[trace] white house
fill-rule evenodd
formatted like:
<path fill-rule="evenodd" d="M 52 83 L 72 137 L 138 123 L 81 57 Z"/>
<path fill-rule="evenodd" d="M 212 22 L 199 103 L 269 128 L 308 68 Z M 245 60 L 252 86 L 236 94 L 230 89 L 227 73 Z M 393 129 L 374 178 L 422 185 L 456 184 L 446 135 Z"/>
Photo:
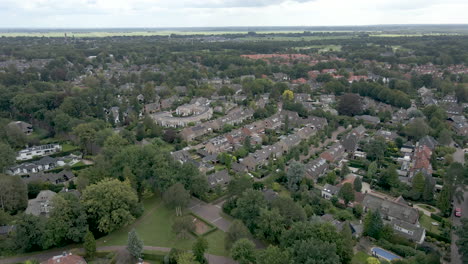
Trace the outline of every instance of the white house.
<path fill-rule="evenodd" d="M 16 158 L 16 160 L 21 161 L 32 159 L 32 158 L 50 155 L 54 153 L 59 152 L 63 149 L 62 148 L 59 144 L 46 144 L 48 145 L 35 146 L 28 148 L 22 150 L 18 152 L 18 154 Z"/>

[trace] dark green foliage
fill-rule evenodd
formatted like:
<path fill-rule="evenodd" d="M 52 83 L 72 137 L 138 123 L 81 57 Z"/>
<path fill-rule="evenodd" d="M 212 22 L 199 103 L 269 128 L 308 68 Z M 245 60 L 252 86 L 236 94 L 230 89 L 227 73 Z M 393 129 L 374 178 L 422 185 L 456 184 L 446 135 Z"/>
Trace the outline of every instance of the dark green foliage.
<path fill-rule="evenodd" d="M 234 220 L 228 230 L 225 237 L 225 243 L 226 249 L 230 249 L 234 243 L 238 240 L 242 238 L 249 238 L 250 236 L 250 232 L 240 220 Z"/>
<path fill-rule="evenodd" d="M 364 227 L 363 234 L 372 237 L 376 239 L 380 238 L 383 226 L 383 223 L 379 212 L 378 211 L 372 212 L 374 211 L 369 211 L 365 217 L 364 222 Z"/>
<path fill-rule="evenodd" d="M 207 261 L 204 256 L 204 254 L 208 248 L 208 241 L 203 237 L 198 237 L 195 243 L 192 248 L 192 251 L 195 257 L 195 260 L 199 262 L 200 263 L 207 263 Z"/>
<path fill-rule="evenodd" d="M 90 231 L 87 231 L 86 236 L 85 234 L 83 246 L 85 250 L 85 253 L 88 260 L 91 259 L 93 259 L 96 253 L 96 243 L 95 239 L 93 235 Z"/>
<path fill-rule="evenodd" d="M 251 241 L 245 238 L 243 238 L 234 243 L 231 250 L 231 254 L 232 258 L 238 262 L 240 264 L 249 264 L 254 262 L 255 260 L 255 244 Z"/>
<path fill-rule="evenodd" d="M 352 94 L 344 94 L 340 99 L 338 106 L 338 112 L 343 115 L 353 116 L 356 115 L 360 114 L 362 111 L 361 100 L 359 96 L 360 95 Z"/>

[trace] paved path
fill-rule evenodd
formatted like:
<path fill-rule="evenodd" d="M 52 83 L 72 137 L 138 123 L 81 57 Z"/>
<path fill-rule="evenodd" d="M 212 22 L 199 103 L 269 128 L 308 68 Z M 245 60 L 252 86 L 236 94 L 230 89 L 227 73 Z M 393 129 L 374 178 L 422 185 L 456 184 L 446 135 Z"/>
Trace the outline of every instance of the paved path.
<path fill-rule="evenodd" d="M 190 211 L 208 221 L 217 227 L 222 231 L 227 232 L 231 224 L 231 222 L 223 217 L 221 213 L 222 213 L 222 205 L 225 201 L 222 201 L 216 204 L 209 204 L 200 200 L 196 198 L 192 197 L 188 207 Z"/>
<path fill-rule="evenodd" d="M 440 212 L 440 210 L 439 209 L 432 206 L 430 206 L 436 210 L 433 212 L 430 211 L 421 206 L 421 204 L 414 204 L 413 207 L 423 212 L 425 215 L 430 216 L 432 215 L 430 214 L 436 214 Z"/>
<path fill-rule="evenodd" d="M 453 153 L 453 157 L 455 161 L 460 163 L 463 164 L 465 163 L 464 152 L 464 150 L 460 148 L 458 148 L 457 147 L 456 152 Z"/>
<path fill-rule="evenodd" d="M 64 250 L 57 249 L 52 251 L 42 252 L 36 254 L 32 254 L 27 256 L 6 258 L 0 260 L 0 264 L 10 264 L 22 262 L 33 259 L 37 260 L 41 262 L 46 260 L 54 256 L 62 254 Z M 212 255 L 213 254 L 204 254 L 210 264 L 236 264 L 236 262 L 228 257 Z M 96 249 L 99 251 L 116 251 L 116 252 L 125 250 L 127 246 L 104 246 Z M 144 249 L 147 250 L 156 251 L 169 252 L 172 248 L 149 246 L 145 246 Z M 81 248 L 77 249 L 81 254 L 85 251 Z"/>

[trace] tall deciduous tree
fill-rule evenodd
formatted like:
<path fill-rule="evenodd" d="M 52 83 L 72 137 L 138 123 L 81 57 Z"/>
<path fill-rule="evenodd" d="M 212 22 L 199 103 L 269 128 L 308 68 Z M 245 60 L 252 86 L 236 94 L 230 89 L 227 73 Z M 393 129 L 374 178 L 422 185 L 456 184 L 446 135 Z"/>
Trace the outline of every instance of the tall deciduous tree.
<path fill-rule="evenodd" d="M 195 257 L 195 260 L 201 263 L 207 263 L 207 261 L 204 256 L 204 254 L 208 248 L 208 242 L 204 237 L 200 236 L 201 237 L 198 237 L 195 243 L 192 248 L 192 251 Z"/>
<path fill-rule="evenodd" d="M 346 205 L 350 202 L 353 201 L 354 201 L 355 198 L 354 189 L 351 183 L 345 183 L 342 187 L 339 192 L 339 196 L 344 200 Z"/>
<path fill-rule="evenodd" d="M 0 173 L 3 173 L 5 169 L 14 164 L 15 160 L 15 153 L 10 146 L 1 142 L 0 143 Z"/>
<path fill-rule="evenodd" d="M 284 217 L 280 214 L 278 209 L 275 208 L 271 210 L 265 209 L 261 209 L 259 218 L 258 219 L 256 235 L 261 238 L 271 243 L 277 244 L 281 235 L 285 228 Z"/>
<path fill-rule="evenodd" d="M 290 263 L 290 259 L 288 251 L 280 249 L 279 247 L 274 246 L 270 245 L 269 247 L 264 250 L 260 251 L 257 255 L 256 262 L 258 264 L 279 264 Z"/>
<path fill-rule="evenodd" d="M 305 171 L 303 163 L 293 162 L 290 166 L 287 172 L 288 188 L 293 191 L 297 191 L 302 180 L 304 176 Z"/>
<path fill-rule="evenodd" d="M 104 233 L 108 233 L 132 222 L 135 218 L 132 213 L 138 206 L 138 199 L 136 194 L 128 182 L 124 182 L 114 179 L 105 179 L 95 184 L 88 186 L 83 193 L 82 200 L 83 204 L 92 223 L 95 223 L 98 230 Z"/>
<path fill-rule="evenodd" d="M 163 197 L 163 199 L 166 205 L 171 208 L 184 207 L 188 205 L 190 198 L 190 194 L 184 187 L 181 183 L 176 183 L 164 192 Z"/>
<path fill-rule="evenodd" d="M 233 215 L 237 218 L 241 219 L 251 231 L 256 229 L 258 217 L 260 213 L 260 209 L 266 207 L 266 203 L 265 199 L 263 195 L 260 191 L 250 189 L 244 192 L 240 198 L 236 202 L 237 207 L 233 211 Z"/>
<path fill-rule="evenodd" d="M 172 227 L 173 232 L 177 234 L 177 236 L 181 237 L 182 238 L 188 238 L 190 233 L 195 231 L 195 225 L 192 220 L 194 218 L 188 215 L 186 216 L 179 217 L 175 219 L 173 224 Z"/>
<path fill-rule="evenodd" d="M 242 238 L 248 238 L 250 237 L 250 233 L 249 231 L 241 221 L 236 219 L 232 223 L 227 232 L 225 238 L 225 243 L 226 249 L 230 249 L 234 243 L 238 240 Z"/>
<path fill-rule="evenodd" d="M 359 95 L 355 94 L 348 93 L 341 96 L 338 106 L 338 112 L 343 115 L 353 116 L 358 114 L 362 112 L 362 108 L 360 99 Z"/>
<path fill-rule="evenodd" d="M 255 244 L 251 241 L 245 238 L 243 238 L 234 243 L 234 244 L 231 250 L 231 255 L 234 260 L 238 261 L 239 264 L 250 264 L 255 262 Z"/>
<path fill-rule="evenodd" d="M 86 212 L 76 196 L 69 193 L 56 195 L 53 199 L 53 209 L 50 214 L 46 227 L 46 233 L 47 241 L 50 245 L 59 246 L 65 245 L 67 243 L 71 242 L 78 243 L 82 241 L 88 229 L 87 218 Z"/>

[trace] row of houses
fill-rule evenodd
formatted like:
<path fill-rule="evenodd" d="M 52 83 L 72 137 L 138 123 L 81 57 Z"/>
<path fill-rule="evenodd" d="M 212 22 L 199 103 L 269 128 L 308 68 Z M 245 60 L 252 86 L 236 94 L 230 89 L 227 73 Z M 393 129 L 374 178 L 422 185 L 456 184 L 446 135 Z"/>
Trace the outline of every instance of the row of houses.
<path fill-rule="evenodd" d="M 250 154 L 240 162 L 243 165 L 250 170 L 255 170 L 258 166 L 262 166 L 266 164 L 270 161 L 282 156 L 284 154 L 291 150 L 295 146 L 299 145 L 302 140 L 307 139 L 311 136 L 315 134 L 318 129 L 318 127 L 323 128 L 326 124 L 326 119 L 316 119 L 321 125 L 315 126 L 310 124 L 296 130 L 293 134 L 286 136 L 282 137 L 278 142 L 272 145 L 266 146 Z"/>
<path fill-rule="evenodd" d="M 206 122 L 190 127 L 184 128 L 180 133 L 182 138 L 187 141 L 191 141 L 197 138 L 215 131 L 221 130 L 225 125 L 236 125 L 240 124 L 249 119 L 253 117 L 254 112 L 251 108 L 236 107 L 228 112 L 225 116 Z"/>
<path fill-rule="evenodd" d="M 21 175 L 19 176 L 27 175 L 36 174 L 40 172 L 49 170 L 53 169 L 57 167 L 62 167 L 67 165 L 72 166 L 76 164 L 81 161 L 81 156 L 77 155 L 69 155 L 69 156 L 57 158 L 46 156 L 36 161 L 26 162 L 9 167 L 6 171 L 7 174 L 14 175 Z"/>
<path fill-rule="evenodd" d="M 50 155 L 61 151 L 62 149 L 61 145 L 57 144 L 46 144 L 48 145 L 43 145 L 30 147 L 22 150 L 17 153 L 16 161 L 23 161 L 35 158 L 36 157 L 41 157 Z"/>

